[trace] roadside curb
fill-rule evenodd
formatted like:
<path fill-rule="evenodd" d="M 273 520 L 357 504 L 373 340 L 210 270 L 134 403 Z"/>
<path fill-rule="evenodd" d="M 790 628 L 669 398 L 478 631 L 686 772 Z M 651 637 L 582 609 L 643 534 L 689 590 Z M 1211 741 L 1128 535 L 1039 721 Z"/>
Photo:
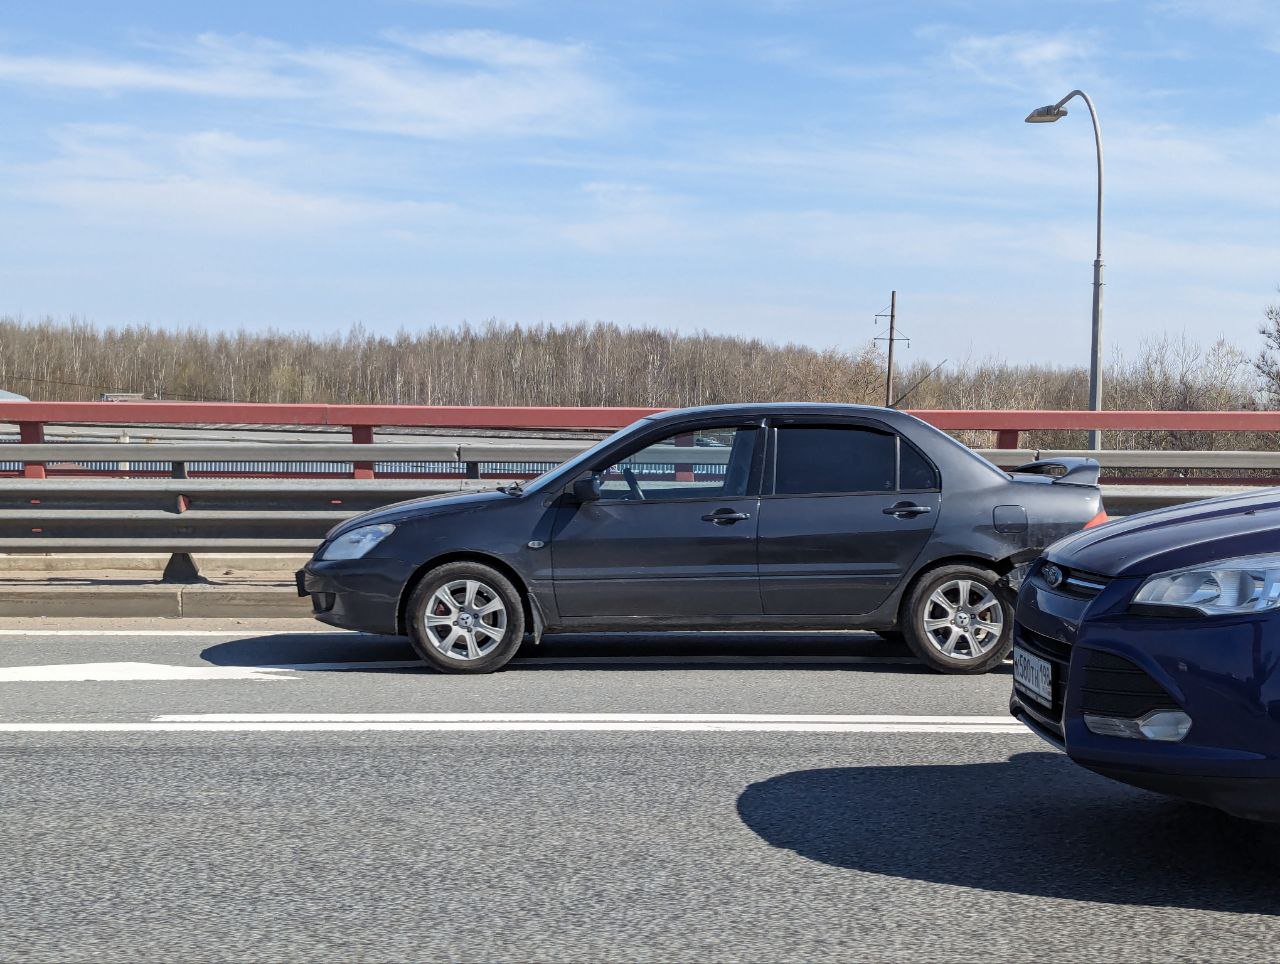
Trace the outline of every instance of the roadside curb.
<path fill-rule="evenodd" d="M 0 589 L 0 617 L 173 617 L 297 618 L 309 616 L 311 610 L 308 600 L 298 597 L 292 586 L 165 585 L 150 584 L 115 587 L 95 586 L 5 586 Z"/>

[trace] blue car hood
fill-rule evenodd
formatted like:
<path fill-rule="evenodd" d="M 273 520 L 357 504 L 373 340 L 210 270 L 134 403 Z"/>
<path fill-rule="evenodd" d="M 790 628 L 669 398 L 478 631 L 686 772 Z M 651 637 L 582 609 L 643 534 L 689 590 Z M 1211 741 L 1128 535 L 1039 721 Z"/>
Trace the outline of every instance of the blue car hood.
<path fill-rule="evenodd" d="M 362 513 L 333 527 L 325 537 L 327 541 L 349 530 L 363 526 L 385 523 L 397 523 L 410 519 L 440 513 L 477 508 L 491 502 L 508 501 L 513 497 L 494 490 L 456 494 L 448 493 L 433 495 L 395 503 Z"/>
<path fill-rule="evenodd" d="M 1224 558 L 1265 553 L 1280 553 L 1280 488 L 1267 489 L 1142 513 L 1076 533 L 1052 545 L 1044 555 L 1066 566 L 1109 576 L 1144 576 Z"/>

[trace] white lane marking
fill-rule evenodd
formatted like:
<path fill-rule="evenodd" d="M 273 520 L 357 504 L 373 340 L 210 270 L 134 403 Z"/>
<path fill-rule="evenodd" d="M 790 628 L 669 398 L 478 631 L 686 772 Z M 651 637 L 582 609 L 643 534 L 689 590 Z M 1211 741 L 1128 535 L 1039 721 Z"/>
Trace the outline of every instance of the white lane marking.
<path fill-rule="evenodd" d="M 185 666 L 129 661 L 0 667 L 0 682 L 130 681 L 291 678 L 264 675 L 271 673 L 370 671 L 412 669 L 425 671 L 429 668 L 422 660 L 312 662 L 242 666 Z M 780 657 L 724 656 L 702 657 L 632 656 L 621 655 L 614 657 L 567 657 L 520 659 L 512 661 L 513 666 L 588 666 L 669 665 L 678 668 L 726 665 L 798 666 L 813 664 L 825 666 L 854 665 L 869 663 L 916 664 L 914 659 L 890 657 Z"/>
<path fill-rule="evenodd" d="M 510 713 L 270 714 L 223 714 L 161 715 L 147 724 L 132 724 L 135 728 L 207 731 L 516 731 L 712 732 L 903 733 L 961 733 L 1028 734 L 1027 728 L 1005 716 L 964 716 L 707 714 L 587 713 Z M 131 724 L 101 724 L 107 727 Z"/>
<path fill-rule="evenodd" d="M 295 672 L 302 671 L 327 671 L 412 669 L 427 670 L 427 665 L 422 659 L 406 660 L 361 661 L 347 662 L 314 662 L 283 664 L 264 664 L 263 668 Z"/>
<path fill-rule="evenodd" d="M 185 629 L 163 630 L 134 630 L 28 629 L 2 628 L 0 636 L 49 636 L 95 638 L 104 637 L 209 637 L 278 636 L 338 635 L 355 637 L 376 635 L 335 629 L 327 630 L 288 630 L 265 628 L 250 628 L 238 630 L 205 630 Z"/>
<path fill-rule="evenodd" d="M 435 732 L 564 731 L 621 732 L 740 732 L 809 733 L 966 733 L 1035 736 L 1030 730 L 1012 721 L 1007 723 L 933 724 L 833 722 L 659 721 L 631 720 L 600 721 L 586 720 L 542 721 L 510 719 L 490 722 L 430 721 L 232 722 L 158 722 L 81 723 L 69 722 L 28 723 L 0 723 L 0 733 L 155 732 L 347 732 L 404 731 Z"/>
<path fill-rule="evenodd" d="M 918 660 L 910 657 L 886 656 L 851 656 L 829 655 L 805 656 L 733 655 L 693 656 L 670 655 L 666 656 L 620 654 L 616 656 L 565 657 L 532 657 L 513 660 L 512 665 L 574 665 L 661 664 L 695 665 L 742 664 L 797 665 L 813 664 L 834 665 L 881 664 L 921 665 Z"/>
<path fill-rule="evenodd" d="M 477 724 L 515 722 L 546 723 L 557 722 L 690 723 L 809 724 L 984 725 L 1009 725 L 1014 722 L 1010 716 L 863 715 L 829 714 L 744 714 L 503 712 L 492 713 L 447 712 L 443 713 L 226 713 L 170 714 L 154 717 L 152 722 L 287 723 L 313 722 L 318 723 L 468 723 Z"/>
<path fill-rule="evenodd" d="M 253 666 L 185 666 L 138 662 L 102 662 L 9 667 L 0 667 L 0 683 L 31 682 L 132 681 L 246 680 L 287 680 L 299 677 L 280 674 L 289 672 L 286 668 Z"/>
<path fill-rule="evenodd" d="M 282 635 L 286 636 L 327 635 L 382 637 L 388 635 L 341 629 L 336 627 L 303 630 L 266 627 L 254 627 L 232 630 L 186 629 L 45 629 L 32 627 L 28 628 L 0 628 L 0 636 L 66 636 L 91 638 L 106 636 L 120 637 L 135 636 L 177 637 L 188 636 Z M 770 630 L 763 635 L 774 636 L 845 636 L 849 635 L 872 636 L 870 631 L 837 629 L 833 630 Z M 734 637 L 744 635 L 742 631 L 722 630 L 698 630 L 675 634 L 683 636 L 697 636 Z M 638 632 L 600 633 L 615 638 L 651 638 L 655 633 Z M 760 635 L 752 632 L 745 635 Z"/>

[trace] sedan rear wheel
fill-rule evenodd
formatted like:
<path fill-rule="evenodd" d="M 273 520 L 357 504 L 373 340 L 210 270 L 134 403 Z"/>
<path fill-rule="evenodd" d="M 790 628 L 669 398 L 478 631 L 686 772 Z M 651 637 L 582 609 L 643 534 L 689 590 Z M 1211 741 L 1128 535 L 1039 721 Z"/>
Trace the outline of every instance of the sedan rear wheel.
<path fill-rule="evenodd" d="M 1012 611 L 1008 603 L 997 590 L 998 574 L 976 566 L 959 564 L 941 567 L 927 574 L 917 583 L 908 596 L 903 622 L 907 642 L 914 654 L 933 669 L 946 673 L 974 674 L 987 672 L 1002 663 L 1011 648 Z"/>
<path fill-rule="evenodd" d="M 406 612 L 412 642 L 417 653 L 437 670 L 450 673 L 485 673 L 500 669 L 514 656 L 520 645 L 524 634 L 523 604 L 519 593 L 507 578 L 492 568 L 476 563 L 461 562 L 447 564 L 428 572 L 413 591 Z"/>

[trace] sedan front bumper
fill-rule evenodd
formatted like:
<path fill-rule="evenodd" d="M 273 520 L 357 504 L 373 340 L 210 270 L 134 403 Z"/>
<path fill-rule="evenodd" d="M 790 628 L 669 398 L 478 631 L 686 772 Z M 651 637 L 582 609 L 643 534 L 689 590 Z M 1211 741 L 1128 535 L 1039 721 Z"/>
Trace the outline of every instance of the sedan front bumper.
<path fill-rule="evenodd" d="M 366 632 L 395 635 L 401 632 L 398 609 L 403 591 L 413 573 L 413 567 L 401 560 L 381 558 L 362 558 L 329 562 L 313 560 L 295 575 L 298 595 L 311 597 L 314 617 L 322 622 L 342 628 Z"/>

